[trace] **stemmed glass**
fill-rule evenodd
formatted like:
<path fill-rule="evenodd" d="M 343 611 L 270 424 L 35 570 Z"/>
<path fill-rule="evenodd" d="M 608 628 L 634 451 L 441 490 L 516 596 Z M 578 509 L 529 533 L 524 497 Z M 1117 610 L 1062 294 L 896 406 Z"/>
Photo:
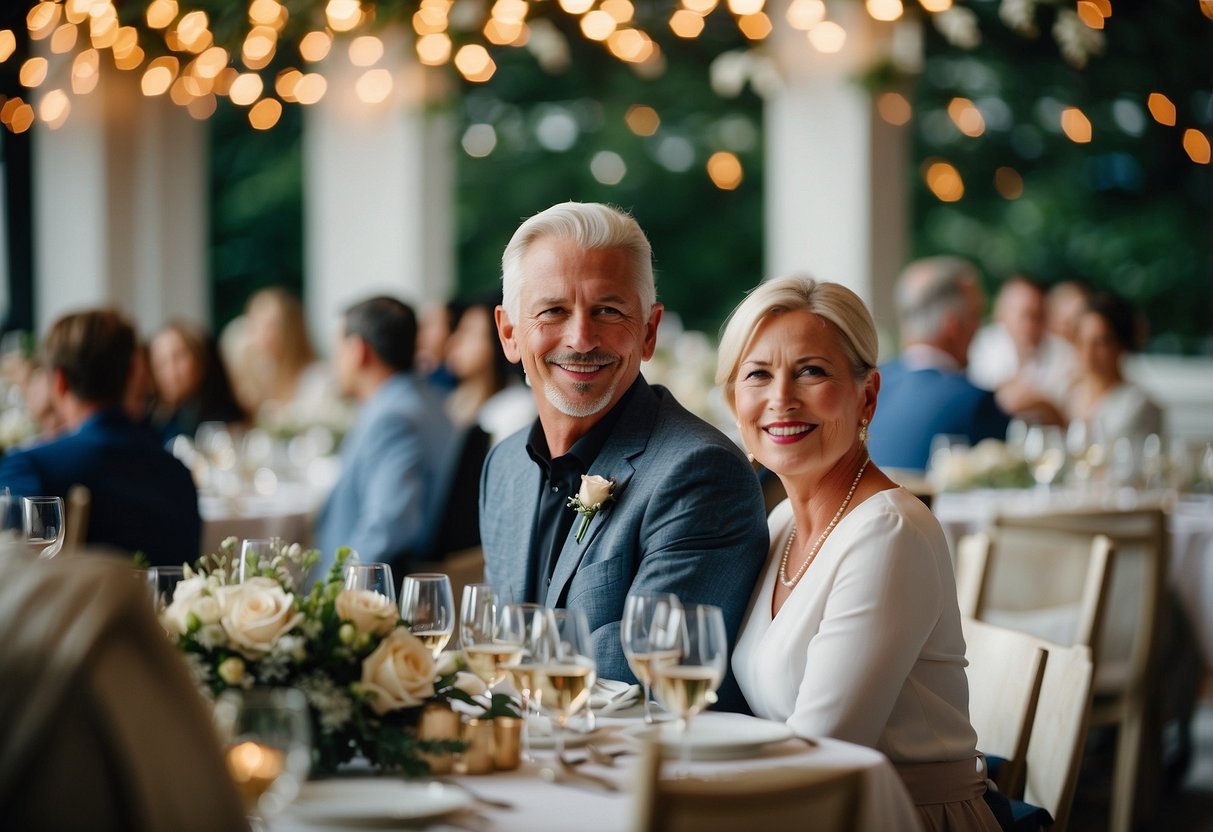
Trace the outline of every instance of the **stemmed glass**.
<path fill-rule="evenodd" d="M 411 632 L 429 648 L 436 660 L 448 642 L 454 630 L 455 620 L 453 596 L 449 576 L 439 573 L 418 573 L 407 575 L 402 582 L 400 605 L 402 621 L 408 622 Z"/>
<path fill-rule="evenodd" d="M 644 695 L 644 724 L 652 724 L 654 720 L 651 709 L 651 695 L 654 665 L 677 657 L 676 646 L 670 639 L 672 632 L 668 625 L 670 614 L 681 607 L 678 597 L 671 593 L 646 591 L 630 593 L 626 598 L 621 625 L 621 644 L 632 672 L 642 684 Z"/>
<path fill-rule="evenodd" d="M 505 679 L 508 673 L 506 665 L 514 663 L 521 652 L 521 645 L 504 642 L 498 639 L 499 622 L 498 617 L 499 600 L 490 584 L 483 583 L 467 585 L 464 589 L 460 615 L 460 631 L 462 648 L 469 667 L 486 685 L 491 686 Z"/>
<path fill-rule="evenodd" d="M 229 689 L 220 696 L 214 707 L 215 723 L 225 744 L 228 769 L 256 826 L 265 827 L 264 819 L 279 812 L 294 799 L 308 774 L 311 754 L 311 727 L 307 701 L 303 693 L 295 688 L 255 688 L 245 691 Z"/>
<path fill-rule="evenodd" d="M 520 651 L 506 667 L 520 696 L 523 720 L 522 731 L 522 757 L 527 760 L 532 759 L 530 752 L 529 728 L 532 709 L 538 710 L 538 692 L 535 685 L 535 673 L 544 635 L 544 607 L 534 603 L 506 604 L 499 623 L 498 640 L 504 643 L 520 645 Z"/>
<path fill-rule="evenodd" d="M 397 599 L 395 586 L 390 565 L 382 562 L 370 563 L 346 563 L 343 570 L 344 582 L 344 589 L 349 590 L 375 593 L 386 598 L 392 607 L 396 607 Z"/>
<path fill-rule="evenodd" d="M 588 623 L 583 609 L 547 609 L 542 612 L 543 633 L 539 640 L 533 683 L 539 692 L 542 707 L 551 713 L 556 722 L 555 743 L 557 756 L 562 758 L 565 744 L 565 733 L 569 717 L 588 704 L 593 686 L 596 680 L 596 665 L 591 646 Z"/>
<path fill-rule="evenodd" d="M 59 553 L 63 545 L 65 532 L 64 525 L 64 506 L 62 498 L 46 496 L 23 497 L 23 529 L 26 543 L 32 553 L 36 553 L 41 558 L 50 558 Z"/>
<path fill-rule="evenodd" d="M 727 638 L 721 609 L 715 606 L 695 604 L 672 612 L 663 628 L 658 628 L 660 639 L 676 645 L 676 656 L 653 667 L 656 695 L 667 710 L 679 714 L 681 723 L 681 760 L 684 773 L 689 769 L 691 718 L 711 702 L 724 676 L 727 659 Z"/>
<path fill-rule="evenodd" d="M 255 576 L 263 561 L 268 562 L 272 560 L 275 547 L 279 542 L 277 538 L 262 538 L 260 539 L 246 539 L 242 541 L 241 552 L 237 575 L 239 582 L 243 583 L 248 578 Z"/>
<path fill-rule="evenodd" d="M 171 604 L 178 583 L 184 580 L 184 566 L 171 566 L 151 566 L 146 571 L 148 590 L 153 602 L 155 611 L 158 617 L 162 615 L 167 607 Z"/>

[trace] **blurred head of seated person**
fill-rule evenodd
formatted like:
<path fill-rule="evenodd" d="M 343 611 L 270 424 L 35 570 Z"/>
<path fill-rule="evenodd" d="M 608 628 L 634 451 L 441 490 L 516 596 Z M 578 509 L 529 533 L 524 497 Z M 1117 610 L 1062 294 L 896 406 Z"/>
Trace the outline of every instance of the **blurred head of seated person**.
<path fill-rule="evenodd" d="M 1016 275 L 1004 281 L 995 303 L 994 321 L 979 331 L 969 349 L 968 377 L 979 387 L 997 391 L 999 404 L 1005 410 L 1029 421 L 1056 423 L 1064 423 L 1059 407 L 1073 379 L 1074 365 L 1073 351 L 1069 343 L 1046 330 L 1045 294 L 1041 286 L 1024 275 Z"/>
<path fill-rule="evenodd" d="M 225 767 L 207 709 L 186 668 L 153 615 L 147 591 L 127 563 L 99 555 L 42 561 L 0 556 L 0 624 L 6 639 L 0 658 L 0 724 L 6 726 L 0 744 L 0 812 L 6 828 L 34 830 L 89 830 L 93 832 L 230 831 L 248 829 L 240 801 Z"/>
<path fill-rule="evenodd" d="M 758 716 L 787 722 L 801 737 L 831 736 L 875 748 L 892 759 L 931 829 L 999 829 L 983 800 L 986 786 L 969 717 L 965 649 L 949 551 L 941 526 L 920 499 L 894 483 L 870 461 L 865 442 L 881 388 L 875 326 L 863 302 L 846 287 L 795 275 L 761 284 L 733 312 L 722 334 L 716 377 L 739 424 L 743 443 L 755 459 L 779 477 L 789 497 L 769 515 L 770 547 L 766 566 L 752 597 L 731 662 L 746 700 Z"/>
<path fill-rule="evenodd" d="M 446 400 L 447 411 L 456 426 L 462 428 L 477 424 L 497 441 L 531 423 L 535 416 L 535 405 L 532 397 L 526 389 L 518 366 L 509 362 L 497 334 L 494 311 L 501 302 L 501 292 L 472 299 L 462 311 L 447 346 L 447 367 L 457 380 L 457 385 Z"/>
<path fill-rule="evenodd" d="M 1091 290 L 1082 282 L 1075 280 L 1066 280 L 1052 286 L 1045 295 L 1045 314 L 1047 331 L 1073 345 L 1076 338 L 1078 320 L 1085 310 L 1091 295 Z"/>
<path fill-rule="evenodd" d="M 296 295 L 281 287 L 271 287 L 257 292 L 247 302 L 244 318 L 244 340 L 241 346 L 241 357 L 234 370 L 236 392 L 242 405 L 247 412 L 255 414 L 265 405 L 282 406 L 323 400 L 332 394 L 331 383 L 327 370 L 318 360 L 308 330 L 303 307 Z"/>
<path fill-rule="evenodd" d="M 127 552 L 141 552 L 153 564 L 178 564 L 198 557 L 200 528 L 196 490 L 189 471 L 166 451 L 151 430 L 133 423 L 123 406 L 136 339 L 133 328 L 120 314 L 106 309 L 70 314 L 55 322 L 46 336 L 42 351 L 51 376 L 52 399 L 66 432 L 52 441 L 0 458 L 0 487 L 9 487 L 15 496 L 64 496 L 75 483 L 89 487 L 93 499 L 86 539 L 90 543 L 107 544 Z"/>
<path fill-rule="evenodd" d="M 444 391 L 453 389 L 458 381 L 446 363 L 450 341 L 464 310 L 464 304 L 457 299 L 444 302 L 428 305 L 422 312 L 419 318 L 415 363 L 417 372 L 428 380 L 431 384 Z"/>
<path fill-rule="evenodd" d="M 30 417 L 37 426 L 37 437 L 35 442 L 54 438 L 62 432 L 64 425 L 55 407 L 52 392 L 53 376 L 49 368 L 39 362 L 33 362 L 25 379 L 24 386 L 24 395 L 25 405 Z"/>
<path fill-rule="evenodd" d="M 341 447 L 341 474 L 316 520 L 316 541 L 328 564 L 340 546 L 350 545 L 364 561 L 396 562 L 399 568 L 411 558 L 426 557 L 441 508 L 453 449 L 454 431 L 437 394 L 413 372 L 417 322 L 412 308 L 391 297 L 375 297 L 346 309 L 332 355 L 342 393 L 360 402 L 360 410 Z"/>
<path fill-rule="evenodd" d="M 985 438 L 1004 438 L 1010 416 L 998 406 L 993 392 L 975 386 L 964 374 L 970 344 L 980 324 L 982 295 L 976 266 L 961 258 L 941 256 L 916 261 L 907 266 L 897 281 L 896 300 L 903 348 L 899 357 L 881 366 L 882 406 L 872 419 L 869 449 L 873 462 L 886 467 L 925 471 L 933 437 L 939 434 L 964 435 L 972 445 Z"/>
<path fill-rule="evenodd" d="M 1140 438 L 1163 430 L 1163 413 L 1142 388 L 1124 378 L 1122 366 L 1124 357 L 1138 346 L 1142 329 L 1137 313 L 1125 299 L 1107 293 L 1092 295 L 1077 323 L 1075 344 L 1077 357 L 1078 374 L 1067 401 L 1069 417 L 1092 425 L 1092 434 L 1110 442 L 1119 437 Z"/>
<path fill-rule="evenodd" d="M 237 402 L 214 338 L 200 325 L 193 322 L 178 320 L 165 324 L 151 339 L 149 350 L 152 373 L 157 394 L 157 402 L 153 415 L 153 425 L 165 442 L 182 433 L 192 437 L 201 423 L 211 421 L 236 423 L 245 421 L 245 413 Z"/>

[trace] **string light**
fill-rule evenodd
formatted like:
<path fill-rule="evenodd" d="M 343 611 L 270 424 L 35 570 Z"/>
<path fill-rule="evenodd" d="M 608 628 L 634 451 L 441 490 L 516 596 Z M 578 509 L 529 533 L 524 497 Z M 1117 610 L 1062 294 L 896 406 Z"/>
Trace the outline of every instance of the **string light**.
<path fill-rule="evenodd" d="M 724 151 L 720 151 L 711 155 L 707 161 L 706 168 L 710 179 L 717 188 L 723 190 L 735 190 L 743 182 L 744 172 L 740 161 L 734 154 Z"/>
<path fill-rule="evenodd" d="M 949 203 L 959 201 L 963 196 L 965 190 L 963 180 L 958 170 L 952 165 L 946 161 L 928 159 L 924 164 L 924 180 L 934 196 L 941 201 Z"/>
<path fill-rule="evenodd" d="M 1061 126 L 1064 133 L 1070 140 L 1076 143 L 1089 143 L 1092 138 L 1092 128 L 1090 122 L 1082 111 L 1077 108 L 1071 107 L 1063 110 L 1061 116 Z"/>
<path fill-rule="evenodd" d="M 1152 116 L 1158 123 L 1168 126 L 1175 126 L 1177 114 L 1175 105 L 1167 96 L 1161 93 L 1154 92 L 1149 95 L 1147 102 L 1147 106 Z"/>
<path fill-rule="evenodd" d="M 912 119 L 912 108 L 910 103 L 901 93 L 891 92 L 886 92 L 877 97 L 876 103 L 878 114 L 888 123 L 897 126 L 904 126 Z"/>

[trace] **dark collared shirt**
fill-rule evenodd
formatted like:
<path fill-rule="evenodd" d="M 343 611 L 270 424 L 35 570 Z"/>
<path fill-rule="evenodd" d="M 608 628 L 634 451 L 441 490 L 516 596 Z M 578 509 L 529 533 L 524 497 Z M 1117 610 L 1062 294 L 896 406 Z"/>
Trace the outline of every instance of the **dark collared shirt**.
<path fill-rule="evenodd" d="M 536 555 L 527 584 L 526 602 L 543 603 L 561 552 L 575 521 L 580 521 L 580 514 L 567 506 L 569 498 L 576 496 L 580 488 L 582 475 L 587 474 L 613 430 L 636 387 L 635 381 L 618 403 L 562 456 L 552 459 L 541 424 L 538 419 L 533 425 L 526 446 L 527 452 L 541 470 L 539 497 L 534 518 L 532 542 Z"/>

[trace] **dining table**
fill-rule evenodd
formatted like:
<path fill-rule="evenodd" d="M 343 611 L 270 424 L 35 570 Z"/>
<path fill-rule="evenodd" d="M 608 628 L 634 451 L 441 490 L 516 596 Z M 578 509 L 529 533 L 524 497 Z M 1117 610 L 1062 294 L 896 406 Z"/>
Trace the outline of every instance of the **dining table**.
<path fill-rule="evenodd" d="M 1165 510 L 1168 535 L 1168 583 L 1189 621 L 1207 667 L 1213 668 L 1213 494 L 1149 494 L 1126 488 L 1094 501 L 1090 495 L 1064 489 L 1034 488 L 1030 489 L 978 489 L 966 491 L 945 491 L 933 496 L 932 510 L 942 526 L 954 553 L 958 539 L 965 535 L 982 531 L 989 527 L 997 516 L 1100 509 L 1124 510 L 1161 505 Z"/>
<path fill-rule="evenodd" d="M 276 832 L 305 832 L 349 826 L 446 830 L 468 830 L 613 832 L 634 828 L 637 819 L 641 750 L 638 733 L 644 726 L 639 713 L 600 717 L 590 737 L 573 735 L 565 754 L 575 765 L 572 775 L 559 766 L 551 749 L 532 751 L 534 759 L 513 770 L 474 775 L 453 773 L 439 778 L 407 781 L 397 775 L 379 775 L 377 790 L 363 771 L 306 784 L 300 799 L 271 825 Z M 789 735 L 775 742 L 716 749 L 709 759 L 694 758 L 684 765 L 670 743 L 662 774 L 721 781 L 749 773 L 787 769 L 859 769 L 862 783 L 857 828 L 898 832 L 914 832 L 920 829 L 917 813 L 891 762 L 876 750 L 827 737 L 808 740 Z M 709 711 L 694 718 L 704 731 L 728 734 L 750 717 Z M 402 805 L 396 818 L 377 802 L 397 792 Z M 318 813 L 309 795 L 321 794 L 331 811 Z M 590 757 L 585 746 L 590 738 L 599 759 L 618 754 L 605 763 Z"/>

